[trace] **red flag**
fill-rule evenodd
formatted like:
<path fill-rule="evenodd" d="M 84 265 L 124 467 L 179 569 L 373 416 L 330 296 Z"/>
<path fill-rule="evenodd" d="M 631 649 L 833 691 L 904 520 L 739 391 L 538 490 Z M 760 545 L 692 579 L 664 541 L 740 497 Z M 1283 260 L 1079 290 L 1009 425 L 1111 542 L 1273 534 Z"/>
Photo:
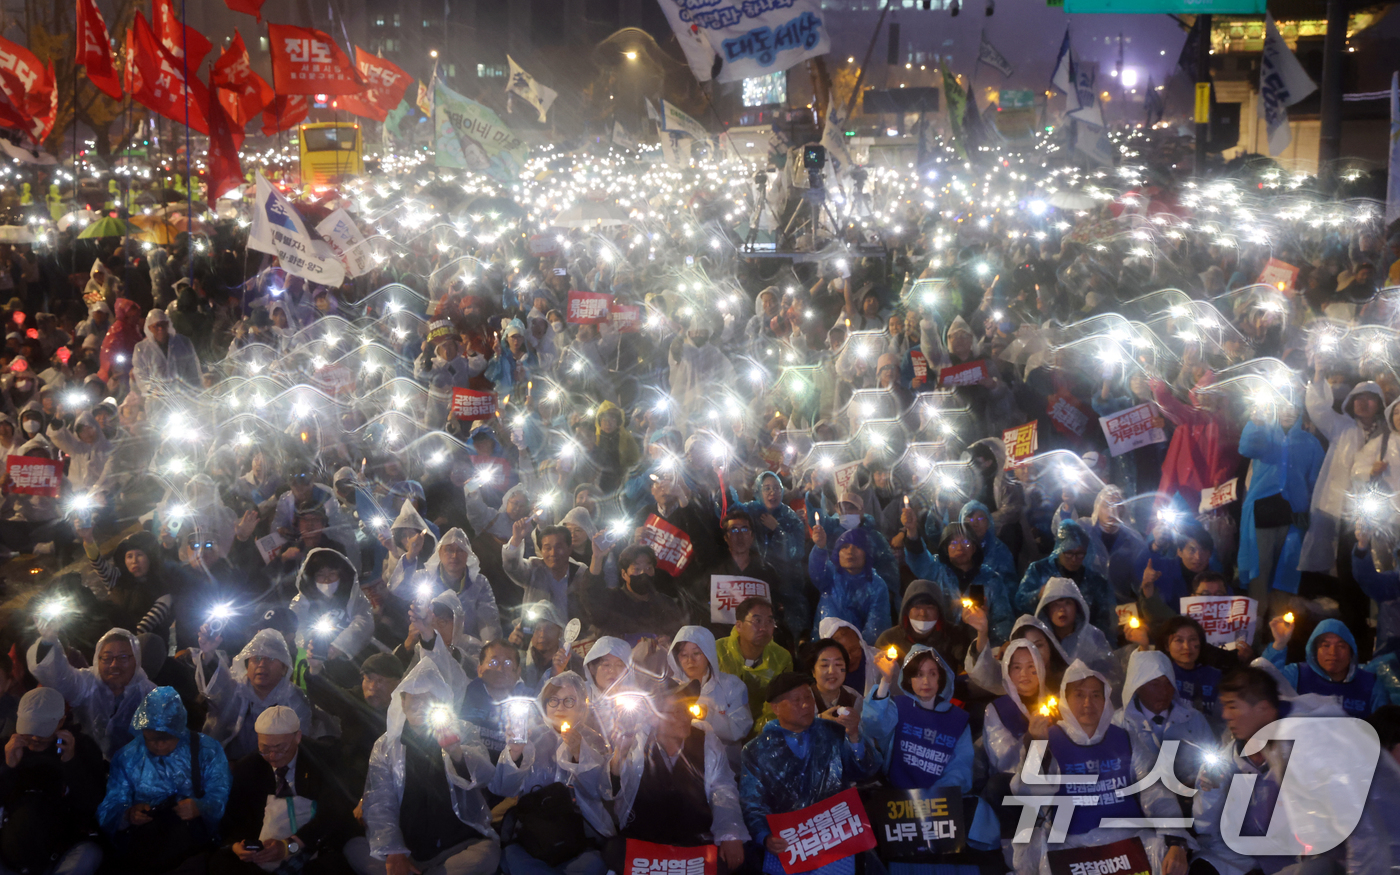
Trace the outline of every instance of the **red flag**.
<path fill-rule="evenodd" d="M 155 33 L 160 42 L 175 60 L 185 59 L 188 53 L 189 70 L 193 73 L 213 47 L 210 41 L 195 29 L 183 24 L 175 15 L 172 0 L 153 0 L 152 14 Z"/>
<path fill-rule="evenodd" d="M 260 10 L 265 0 L 225 0 L 226 6 L 233 11 L 254 15 L 260 24 L 261 20 Z"/>
<path fill-rule="evenodd" d="M 268 24 L 273 76 L 273 86 L 279 95 L 302 94 L 318 94 L 335 95 L 358 94 L 365 90 L 367 82 L 331 37 L 318 30 L 287 25 Z"/>
<path fill-rule="evenodd" d="M 210 124 L 210 141 L 207 156 L 208 171 L 207 176 L 207 199 L 210 210 L 215 210 L 218 198 L 239 186 L 243 181 L 238 152 L 238 145 L 235 141 L 232 122 L 219 101 L 211 101 L 209 108 Z"/>
<path fill-rule="evenodd" d="M 263 112 L 263 122 L 262 133 L 266 136 L 272 136 L 279 132 L 296 126 L 306 119 L 309 113 L 309 102 L 305 95 L 296 94 L 278 95 L 275 99 Z"/>
<path fill-rule="evenodd" d="M 56 76 L 52 59 L 47 62 L 45 89 L 40 95 L 39 100 L 30 106 L 34 111 L 34 118 L 37 132 L 35 136 L 36 142 L 42 142 L 51 132 L 56 121 L 58 106 L 58 94 L 56 86 Z"/>
<path fill-rule="evenodd" d="M 143 81 L 140 74 L 135 43 L 135 26 L 133 21 L 133 26 L 128 29 L 125 35 L 123 45 L 123 86 L 126 93 L 134 96 L 143 89 Z"/>
<path fill-rule="evenodd" d="M 87 78 L 91 83 L 114 100 L 120 100 L 123 96 L 111 51 L 109 33 L 95 0 L 77 0 L 77 63 L 83 64 Z"/>
<path fill-rule="evenodd" d="M 236 31 L 235 36 L 229 46 L 213 64 L 210 75 L 210 85 L 216 88 L 218 97 L 236 128 L 240 130 L 274 100 L 275 95 L 270 85 L 251 69 L 249 55 L 240 34 Z"/>
<path fill-rule="evenodd" d="M 356 46 L 356 66 L 369 84 L 369 88 L 359 95 L 346 95 L 340 99 L 339 105 L 351 113 L 380 122 L 385 120 L 389 111 L 397 107 L 412 79 L 402 70 L 392 63 Z"/>
<path fill-rule="evenodd" d="M 209 101 L 208 89 L 195 77 L 187 84 L 184 79 L 184 62 L 174 58 L 160 45 L 142 13 L 138 12 L 132 28 L 135 32 L 134 46 L 129 46 L 130 57 L 136 68 L 132 76 L 133 84 L 139 82 L 139 87 L 128 90 L 133 99 L 155 112 L 181 124 L 187 120 L 190 128 L 206 135 L 209 131 L 206 114 Z"/>
<path fill-rule="evenodd" d="M 43 119 L 55 96 L 54 79 L 33 53 L 24 47 L 0 37 L 0 94 L 4 99 L 0 112 L 0 118 L 9 126 L 24 130 L 39 143 L 54 121 L 50 115 L 46 125 Z"/>

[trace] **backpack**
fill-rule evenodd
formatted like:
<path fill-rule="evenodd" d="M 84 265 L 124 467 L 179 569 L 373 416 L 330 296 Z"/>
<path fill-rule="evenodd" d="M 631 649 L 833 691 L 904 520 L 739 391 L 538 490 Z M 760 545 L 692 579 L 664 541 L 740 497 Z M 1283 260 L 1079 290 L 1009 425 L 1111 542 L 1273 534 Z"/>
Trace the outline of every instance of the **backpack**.
<path fill-rule="evenodd" d="M 585 822 L 574 800 L 572 792 L 564 783 L 555 782 L 520 796 L 516 805 L 506 816 L 502 831 L 506 843 L 517 843 L 531 856 L 550 867 L 557 867 L 573 859 L 591 847 L 585 832 Z"/>

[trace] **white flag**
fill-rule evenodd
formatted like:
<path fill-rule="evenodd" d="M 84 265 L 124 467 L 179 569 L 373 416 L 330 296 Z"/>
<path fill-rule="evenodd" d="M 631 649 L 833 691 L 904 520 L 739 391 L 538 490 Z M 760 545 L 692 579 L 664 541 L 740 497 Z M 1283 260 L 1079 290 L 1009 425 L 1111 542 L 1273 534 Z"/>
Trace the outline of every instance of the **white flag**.
<path fill-rule="evenodd" d="M 343 208 L 337 208 L 324 219 L 315 229 L 324 238 L 332 250 L 344 263 L 350 277 L 354 278 L 369 272 L 373 267 L 372 254 L 369 250 L 366 239 L 348 212 Z"/>
<path fill-rule="evenodd" d="M 1266 14 L 1266 31 L 1261 62 L 1260 93 L 1258 103 L 1258 116 L 1266 121 L 1270 155 L 1279 155 L 1286 149 L 1292 138 L 1285 107 L 1296 103 L 1316 90 L 1316 84 L 1311 80 L 1278 31 L 1270 14 Z"/>
<path fill-rule="evenodd" d="M 1009 77 L 1014 72 L 1014 68 L 1007 58 L 990 42 L 984 31 L 981 36 L 978 58 L 978 62 L 985 64 L 1001 72 L 1005 77 Z"/>
<path fill-rule="evenodd" d="M 520 97 L 538 110 L 540 123 L 545 123 L 547 112 L 557 96 L 557 92 L 539 83 L 508 55 L 510 74 L 506 91 Z"/>
<path fill-rule="evenodd" d="M 705 126 L 679 109 L 672 103 L 662 98 L 661 103 L 661 126 L 663 131 L 684 134 L 701 141 L 709 139 L 709 134 Z"/>
<path fill-rule="evenodd" d="M 1385 217 L 1386 226 L 1400 218 L 1400 73 L 1393 73 L 1390 94 L 1390 116 L 1389 171 Z"/>
<path fill-rule="evenodd" d="M 695 78 L 700 82 L 710 81 L 715 57 L 715 50 L 706 36 L 698 25 L 688 20 L 695 14 L 689 9 L 682 10 L 677 0 L 657 0 L 667 18 Z"/>
<path fill-rule="evenodd" d="M 841 180 L 854 164 L 848 149 L 845 134 L 846 119 L 843 107 L 833 93 L 829 97 L 827 117 L 820 144 L 825 147 L 830 171 L 834 179 Z"/>
<path fill-rule="evenodd" d="M 1075 83 L 1074 67 L 1075 57 L 1071 44 L 1068 30 L 1066 30 L 1052 74 L 1051 83 L 1062 93 L 1066 96 L 1066 113 L 1071 113 L 1081 108 L 1078 99 L 1078 93 Z"/>
<path fill-rule="evenodd" d="M 343 283 L 345 276 L 345 267 L 326 243 L 312 238 L 305 225 L 288 200 L 269 183 L 260 171 L 257 175 L 257 197 L 254 208 L 254 216 L 249 233 L 247 248 L 275 255 L 288 273 L 322 285 L 337 287 Z"/>
<path fill-rule="evenodd" d="M 632 149 L 636 147 L 636 143 L 632 139 L 618 121 L 615 120 L 612 132 L 612 145 L 618 148 Z"/>
<path fill-rule="evenodd" d="M 714 50 L 722 59 L 722 66 L 715 78 L 717 82 L 732 82 L 785 70 L 806 59 L 828 53 L 831 48 L 831 37 L 822 2 L 818 0 L 752 0 L 740 3 L 697 2 L 689 0 L 680 11 L 681 21 L 695 26 L 707 36 Z"/>

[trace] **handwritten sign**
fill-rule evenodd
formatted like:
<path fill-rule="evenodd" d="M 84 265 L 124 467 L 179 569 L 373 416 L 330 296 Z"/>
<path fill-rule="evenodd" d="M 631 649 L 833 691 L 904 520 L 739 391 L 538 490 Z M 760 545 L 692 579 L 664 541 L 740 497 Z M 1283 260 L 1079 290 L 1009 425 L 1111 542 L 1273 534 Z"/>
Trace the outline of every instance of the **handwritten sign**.
<path fill-rule="evenodd" d="M 1258 283 L 1270 285 L 1282 291 L 1290 291 L 1295 290 L 1295 284 L 1300 271 L 1298 267 L 1276 258 L 1270 258 L 1259 275 Z"/>
<path fill-rule="evenodd" d="M 655 514 L 650 514 L 645 522 L 641 534 L 637 542 L 651 547 L 657 556 L 657 568 L 673 576 L 681 574 L 687 566 L 694 554 L 694 547 L 688 535 L 683 531 Z"/>
<path fill-rule="evenodd" d="M 496 393 L 473 390 L 454 386 L 452 401 L 452 415 L 461 420 L 473 420 L 489 418 L 495 414 L 497 401 Z"/>
<path fill-rule="evenodd" d="M 659 844 L 628 838 L 626 842 L 626 859 L 624 875 L 717 875 L 717 848 L 714 844 L 694 847 L 684 847 Z"/>
<path fill-rule="evenodd" d="M 10 492 L 19 494 L 54 497 L 59 495 L 62 477 L 61 462 L 40 457 L 9 455 L 6 460 L 6 469 Z"/>
<path fill-rule="evenodd" d="M 579 291 L 569 291 L 567 301 L 566 322 L 573 324 L 597 324 L 606 321 L 613 300 L 612 296 L 602 293 Z"/>
<path fill-rule="evenodd" d="M 1164 429 L 1153 425 L 1154 416 L 1151 403 L 1144 403 L 1116 413 L 1100 417 L 1099 422 L 1107 440 L 1110 455 L 1117 456 L 1139 447 L 1167 441 Z"/>
<path fill-rule="evenodd" d="M 1033 456 L 1038 451 L 1038 425 L 1037 420 L 1003 431 L 1003 442 L 1006 449 L 1006 455 L 1004 470 L 1010 470 L 1017 464 Z"/>
<path fill-rule="evenodd" d="M 641 305 L 614 304 L 610 307 L 614 327 L 620 333 L 640 333 L 643 321 Z"/>
<path fill-rule="evenodd" d="M 768 584 L 762 581 L 741 576 L 729 575 L 711 575 L 710 602 L 712 623 L 736 624 L 735 608 L 746 599 L 753 597 L 759 597 L 772 602 L 772 597 Z"/>
<path fill-rule="evenodd" d="M 316 226 L 316 230 L 328 244 L 337 257 L 345 264 L 347 274 L 351 277 L 357 277 L 369 272 L 374 268 L 373 259 L 365 238 L 350 215 L 342 208 L 338 208 Z"/>
<path fill-rule="evenodd" d="M 1198 512 L 1202 513 L 1219 508 L 1234 502 L 1237 498 L 1238 478 L 1233 478 L 1225 483 L 1203 490 L 1201 494 L 1201 500 Z"/>
<path fill-rule="evenodd" d="M 810 871 L 875 847 L 876 839 L 856 788 L 851 788 L 798 811 L 765 816 L 771 831 L 788 842 L 788 850 L 777 858 L 788 875 Z"/>
<path fill-rule="evenodd" d="M 928 790 L 908 790 L 893 788 L 882 788 L 866 791 L 862 796 L 879 849 L 880 858 L 885 861 L 924 862 L 934 855 L 960 852 L 966 843 L 962 794 L 956 787 L 939 787 Z"/>
<path fill-rule="evenodd" d="M 964 386 L 978 384 L 989 376 L 986 360 L 977 360 L 958 365 L 942 368 L 939 374 L 939 381 L 941 386 Z"/>
<path fill-rule="evenodd" d="M 850 488 L 856 474 L 862 463 L 858 460 L 838 467 L 833 470 L 833 479 L 838 497 Z"/>
<path fill-rule="evenodd" d="M 1196 620 L 1206 632 L 1207 643 L 1220 646 L 1242 638 L 1247 641 L 1253 641 L 1257 619 L 1257 601 L 1243 596 L 1193 596 L 1180 598 L 1180 613 Z"/>
<path fill-rule="evenodd" d="M 1052 875 L 1149 875 L 1151 869 L 1142 840 L 1136 836 L 1109 844 L 1047 851 L 1046 857 Z"/>
<path fill-rule="evenodd" d="M 279 548 L 285 544 L 287 540 L 279 533 L 274 531 L 254 542 L 265 565 L 271 562 Z"/>
<path fill-rule="evenodd" d="M 1068 392 L 1062 392 L 1050 397 L 1047 404 L 1047 414 L 1055 428 L 1063 434 L 1072 434 L 1078 437 L 1082 437 L 1092 414 L 1092 409 Z"/>

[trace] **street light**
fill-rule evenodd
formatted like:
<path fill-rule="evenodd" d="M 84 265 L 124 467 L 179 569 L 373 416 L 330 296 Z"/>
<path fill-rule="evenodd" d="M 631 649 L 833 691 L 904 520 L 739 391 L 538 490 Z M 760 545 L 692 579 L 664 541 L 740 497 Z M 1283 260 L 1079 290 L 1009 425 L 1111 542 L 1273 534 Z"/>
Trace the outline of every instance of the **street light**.
<path fill-rule="evenodd" d="M 624 54 L 628 61 L 635 61 L 638 56 L 638 52 L 634 51 L 626 51 Z"/>
<path fill-rule="evenodd" d="M 438 56 L 438 51 L 435 49 L 430 50 L 430 58 L 436 59 Z"/>

